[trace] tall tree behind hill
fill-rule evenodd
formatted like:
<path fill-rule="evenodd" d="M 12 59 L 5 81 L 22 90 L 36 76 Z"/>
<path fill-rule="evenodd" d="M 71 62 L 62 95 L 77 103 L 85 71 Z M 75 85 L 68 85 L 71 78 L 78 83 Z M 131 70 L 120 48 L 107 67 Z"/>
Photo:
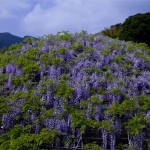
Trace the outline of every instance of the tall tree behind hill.
<path fill-rule="evenodd" d="M 120 39 L 128 41 L 130 41 L 128 40 L 132 41 L 140 43 L 140 42 L 145 43 L 149 45 L 150 45 L 150 39 L 149 41 L 150 37 L 150 12 L 143 14 L 137 14 L 133 16 L 128 17 L 122 25 L 122 31 L 120 33 Z"/>
<path fill-rule="evenodd" d="M 121 25 L 121 23 L 114 25 L 113 25 L 109 28 L 104 29 L 102 32 L 103 34 L 113 38 L 118 38 L 122 40 L 128 41 L 132 41 L 140 43 L 145 43 L 149 45 L 150 45 L 150 16 L 150 12 L 142 14 L 139 14 L 141 13 L 131 16 L 129 16 Z"/>

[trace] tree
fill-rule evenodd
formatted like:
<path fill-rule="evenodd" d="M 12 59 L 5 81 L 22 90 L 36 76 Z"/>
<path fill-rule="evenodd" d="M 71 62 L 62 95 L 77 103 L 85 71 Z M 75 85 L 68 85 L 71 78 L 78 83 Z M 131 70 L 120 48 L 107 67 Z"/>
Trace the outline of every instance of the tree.
<path fill-rule="evenodd" d="M 115 25 L 113 25 L 109 28 L 105 28 L 102 32 L 104 35 L 114 38 L 118 38 L 122 29 L 122 25 L 123 24 L 119 23 Z"/>
<path fill-rule="evenodd" d="M 121 25 L 121 23 L 114 25 L 110 26 L 110 28 L 106 28 L 101 32 L 105 35 L 114 38 L 118 38 L 122 40 L 129 41 L 133 41 L 139 43 L 147 43 L 145 44 L 150 45 L 149 37 L 150 33 L 150 12 L 142 14 L 139 13 L 135 15 L 131 16 L 129 16 Z"/>
<path fill-rule="evenodd" d="M 128 17 L 122 25 L 122 31 L 120 33 L 120 39 L 124 40 L 137 42 L 140 43 L 145 43 L 149 45 L 150 45 L 149 37 L 150 33 L 150 12 L 143 14 L 137 14 L 133 16 Z"/>

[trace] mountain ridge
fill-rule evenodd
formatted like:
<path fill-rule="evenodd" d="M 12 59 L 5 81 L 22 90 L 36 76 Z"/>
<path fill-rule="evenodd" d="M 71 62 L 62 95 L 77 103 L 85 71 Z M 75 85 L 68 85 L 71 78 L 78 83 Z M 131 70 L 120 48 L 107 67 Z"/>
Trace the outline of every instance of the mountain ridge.
<path fill-rule="evenodd" d="M 0 34 L 0 49 L 7 48 L 11 45 L 14 44 L 18 44 L 24 41 L 24 39 L 28 37 L 32 37 L 33 36 L 28 36 L 20 37 L 16 35 L 14 35 L 8 32 L 3 32 L 1 33 Z"/>

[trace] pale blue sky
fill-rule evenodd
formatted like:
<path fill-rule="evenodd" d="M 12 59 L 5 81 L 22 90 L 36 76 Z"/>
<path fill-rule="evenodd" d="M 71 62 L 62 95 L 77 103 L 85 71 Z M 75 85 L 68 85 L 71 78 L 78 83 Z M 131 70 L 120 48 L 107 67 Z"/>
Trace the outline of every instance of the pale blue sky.
<path fill-rule="evenodd" d="M 0 32 L 10 32 L 13 34 L 20 36 L 30 35 L 35 36 L 41 36 L 46 34 L 55 33 L 62 31 L 78 32 L 82 30 L 86 30 L 90 33 L 98 32 L 105 28 L 118 23 L 122 23 L 126 18 L 137 13 L 144 13 L 150 11 L 150 0 L 0 0 Z"/>

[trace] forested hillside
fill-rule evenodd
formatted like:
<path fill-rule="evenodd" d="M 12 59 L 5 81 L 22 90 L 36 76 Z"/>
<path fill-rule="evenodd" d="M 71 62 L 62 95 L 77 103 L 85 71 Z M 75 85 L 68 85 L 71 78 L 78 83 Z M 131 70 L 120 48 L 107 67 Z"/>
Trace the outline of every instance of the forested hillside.
<path fill-rule="evenodd" d="M 2 50 L 7 48 L 13 44 L 18 44 L 22 42 L 27 38 L 33 38 L 35 37 L 28 36 L 24 36 L 23 38 L 12 34 L 7 32 L 3 33 L 0 33 L 0 50 Z"/>
<path fill-rule="evenodd" d="M 16 36 L 6 32 L 7 33 L 0 33 L 0 49 L 5 47 L 5 48 L 10 46 L 10 45 L 23 42 L 23 38 Z"/>
<path fill-rule="evenodd" d="M 150 58 L 150 49 L 144 44 L 137 44 L 130 42 L 121 41 L 103 36 L 102 33 L 92 34 L 82 31 L 83 32 L 73 34 L 66 32 L 59 33 L 55 35 L 50 34 L 37 40 L 31 41 L 27 43 L 11 46 L 8 51 L 0 54 L 0 145 L 0 150 L 34 150 L 40 149 L 47 150 L 58 149 L 68 150 L 72 149 L 77 150 L 101 150 L 99 149 L 108 150 L 125 149 L 146 150 L 150 149 Z"/>
<path fill-rule="evenodd" d="M 148 13 L 141 14 L 139 13 L 135 15 L 131 16 L 128 17 L 123 23 L 119 23 L 115 25 L 113 25 L 109 28 L 107 28 L 102 31 L 104 35 L 106 35 L 113 38 L 118 38 L 122 40 L 129 41 L 133 41 L 139 43 L 145 43 L 150 46 L 150 16 L 150 12 L 146 12 Z"/>

